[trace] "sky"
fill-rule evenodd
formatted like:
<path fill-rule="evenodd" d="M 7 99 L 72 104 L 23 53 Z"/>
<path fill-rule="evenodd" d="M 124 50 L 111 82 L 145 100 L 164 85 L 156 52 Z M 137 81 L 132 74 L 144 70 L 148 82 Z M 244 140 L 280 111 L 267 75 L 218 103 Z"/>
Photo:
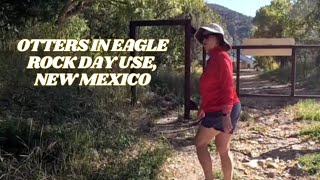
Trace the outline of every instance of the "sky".
<path fill-rule="evenodd" d="M 254 17 L 258 9 L 263 6 L 268 5 L 270 4 L 271 0 L 206 0 L 207 3 L 212 3 L 221 5 L 226 7 L 230 9 L 241 13 L 248 16 Z"/>

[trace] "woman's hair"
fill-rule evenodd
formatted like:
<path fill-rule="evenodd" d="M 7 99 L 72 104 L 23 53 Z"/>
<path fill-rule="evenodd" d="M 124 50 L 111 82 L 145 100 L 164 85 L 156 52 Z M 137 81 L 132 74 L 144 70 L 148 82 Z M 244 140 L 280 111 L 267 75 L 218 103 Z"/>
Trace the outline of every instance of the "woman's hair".
<path fill-rule="evenodd" d="M 223 35 L 221 34 L 214 34 L 217 38 L 219 42 L 218 41 L 219 46 L 223 47 L 224 46 L 224 42 Z"/>

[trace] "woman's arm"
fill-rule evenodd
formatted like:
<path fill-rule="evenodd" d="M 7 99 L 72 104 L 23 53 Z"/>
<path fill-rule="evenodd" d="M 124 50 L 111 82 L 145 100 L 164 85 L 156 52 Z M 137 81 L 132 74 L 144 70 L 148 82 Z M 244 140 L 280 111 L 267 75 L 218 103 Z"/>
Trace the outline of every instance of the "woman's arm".
<path fill-rule="evenodd" d="M 233 105 L 233 87 L 234 89 L 233 80 L 233 71 L 232 62 L 229 56 L 227 55 L 223 55 L 221 61 L 219 69 L 220 69 L 219 77 L 221 85 L 221 97 L 223 105 L 223 113 L 229 115 L 230 115 Z"/>

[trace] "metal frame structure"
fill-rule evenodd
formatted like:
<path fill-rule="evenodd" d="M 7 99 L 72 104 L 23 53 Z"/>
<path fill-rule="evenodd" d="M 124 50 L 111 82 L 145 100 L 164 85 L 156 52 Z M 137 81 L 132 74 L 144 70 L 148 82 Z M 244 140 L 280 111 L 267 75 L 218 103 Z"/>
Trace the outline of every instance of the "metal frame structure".
<path fill-rule="evenodd" d="M 180 20 L 152 20 L 134 21 L 130 21 L 130 26 L 129 24 L 130 31 L 130 35 L 129 33 L 130 38 L 135 39 L 136 39 L 136 28 L 140 26 L 178 26 L 176 25 L 184 26 L 185 28 L 184 33 L 185 31 L 185 53 L 184 51 L 185 59 L 185 68 L 184 99 L 184 117 L 188 119 L 190 118 L 191 101 L 190 100 L 191 95 L 190 84 L 190 80 L 191 52 L 191 39 L 196 31 L 196 29 L 192 27 L 191 23 L 191 19 L 184 19 Z M 137 100 L 137 95 L 136 86 L 131 86 L 131 104 L 135 104 Z M 131 57 L 132 56 L 136 56 L 136 52 L 130 52 Z M 134 73 L 134 69 L 130 69 L 130 73 Z"/>
<path fill-rule="evenodd" d="M 296 49 L 301 48 L 320 48 L 320 45 L 244 45 L 240 46 L 234 46 L 231 48 L 236 49 L 237 61 L 236 83 L 236 87 L 237 93 L 240 97 L 284 97 L 303 98 L 320 98 L 320 95 L 297 95 L 295 94 L 296 76 Z M 263 94 L 240 94 L 240 53 L 241 49 L 291 49 L 292 51 L 291 62 L 292 64 L 290 80 L 291 78 L 291 91 L 290 95 L 283 95 Z"/>
<path fill-rule="evenodd" d="M 236 50 L 237 58 L 236 86 L 237 94 L 241 97 L 281 97 L 304 98 L 320 98 L 320 95 L 295 95 L 296 73 L 296 48 L 320 48 L 320 45 L 243 45 L 241 46 L 232 46 L 232 48 Z M 292 56 L 291 60 L 292 64 L 291 75 L 291 95 L 283 95 L 261 94 L 240 94 L 240 55 L 241 49 L 292 49 Z M 190 80 L 191 52 L 191 39 L 196 31 L 196 29 L 192 27 L 191 23 L 191 19 L 184 19 L 180 20 L 152 20 L 134 21 L 130 21 L 130 31 L 129 35 L 131 39 L 136 39 L 136 33 L 137 27 L 142 26 L 175 26 L 179 25 L 185 27 L 184 33 L 185 32 L 185 72 L 184 95 L 184 118 L 189 119 L 190 117 L 190 112 L 192 105 L 192 103 L 190 99 L 191 95 Z M 131 103 L 135 104 L 137 100 L 137 95 L 136 86 L 131 86 Z M 205 62 L 206 54 L 203 48 L 203 67 L 205 67 Z M 137 52 L 133 51 L 134 52 L 130 52 L 130 56 L 135 56 Z M 130 73 L 134 73 L 134 69 L 130 69 Z"/>

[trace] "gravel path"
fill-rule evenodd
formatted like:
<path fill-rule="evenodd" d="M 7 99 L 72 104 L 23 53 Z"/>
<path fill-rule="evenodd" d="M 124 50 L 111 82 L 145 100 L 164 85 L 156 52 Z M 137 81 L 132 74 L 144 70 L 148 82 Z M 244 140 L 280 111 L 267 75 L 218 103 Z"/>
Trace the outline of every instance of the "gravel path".
<path fill-rule="evenodd" d="M 320 151 L 320 144 L 313 141 L 303 139 L 298 136 L 299 128 L 308 122 L 294 120 L 293 113 L 287 107 L 297 102 L 297 100 L 274 98 L 241 98 L 245 120 L 240 121 L 231 145 L 231 149 L 234 155 L 235 167 L 235 179 L 242 179 L 246 180 L 257 179 L 281 179 L 285 180 L 298 179 L 316 179 L 312 177 L 309 177 L 301 171 L 301 167 L 296 159 L 300 156 L 306 154 Z M 156 120 L 152 129 L 153 135 L 160 135 L 167 138 L 173 149 L 172 155 L 163 166 L 159 175 L 160 179 L 193 180 L 204 180 L 203 174 L 195 152 L 195 148 L 192 143 L 198 126 L 194 125 L 194 121 L 179 119 L 177 114 L 174 113 L 165 117 Z M 289 91 L 288 86 L 278 86 L 272 83 L 272 86 L 267 86 L 265 81 L 259 81 L 256 76 L 247 76 L 242 86 L 246 90 L 256 87 L 261 90 L 266 89 L 268 94 L 271 91 L 275 91 L 275 87 L 280 87 L 285 91 Z M 214 146 L 210 146 L 214 169 L 217 179 L 221 179 L 220 162 L 219 157 L 214 150 Z M 267 88 L 260 88 L 263 86 Z"/>

